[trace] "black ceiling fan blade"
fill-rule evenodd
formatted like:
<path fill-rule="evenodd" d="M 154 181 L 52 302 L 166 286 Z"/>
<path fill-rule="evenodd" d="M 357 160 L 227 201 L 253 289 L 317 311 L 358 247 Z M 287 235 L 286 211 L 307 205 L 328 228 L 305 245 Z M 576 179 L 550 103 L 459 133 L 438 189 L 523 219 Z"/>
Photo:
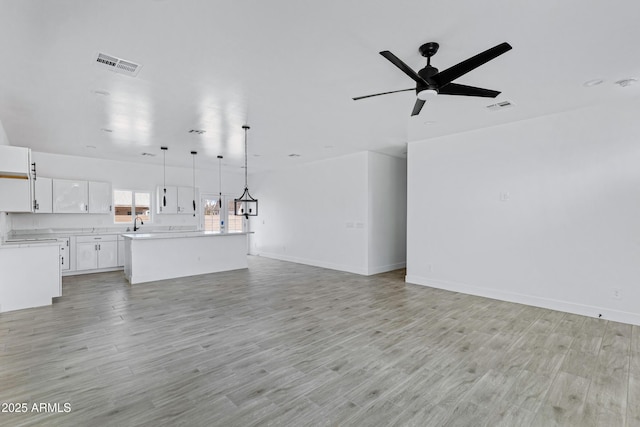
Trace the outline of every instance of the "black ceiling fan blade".
<path fill-rule="evenodd" d="M 493 59 L 503 54 L 512 49 L 511 45 L 505 42 L 491 48 L 474 56 L 451 67 L 433 76 L 433 80 L 441 87 Z"/>
<path fill-rule="evenodd" d="M 386 92 L 374 94 L 363 96 L 358 97 L 354 97 L 353 100 L 358 100 L 366 98 L 372 97 L 389 94 L 401 92 L 410 91 L 415 91 L 415 88 L 408 88 L 410 89 L 405 89 L 393 91 Z"/>
<path fill-rule="evenodd" d="M 418 115 L 420 112 L 425 103 L 425 101 L 420 99 L 416 99 L 416 103 L 415 104 L 412 112 L 411 115 L 412 116 Z"/>
<path fill-rule="evenodd" d="M 455 95 L 470 96 L 483 97 L 494 98 L 502 92 L 493 90 L 458 84 L 454 83 L 449 83 L 439 89 L 439 94 L 448 95 Z"/>
<path fill-rule="evenodd" d="M 401 60 L 389 51 L 383 51 L 379 53 L 387 59 L 402 71 L 408 76 L 418 83 L 418 84 L 427 85 L 427 82 L 420 77 L 417 73 Z"/>

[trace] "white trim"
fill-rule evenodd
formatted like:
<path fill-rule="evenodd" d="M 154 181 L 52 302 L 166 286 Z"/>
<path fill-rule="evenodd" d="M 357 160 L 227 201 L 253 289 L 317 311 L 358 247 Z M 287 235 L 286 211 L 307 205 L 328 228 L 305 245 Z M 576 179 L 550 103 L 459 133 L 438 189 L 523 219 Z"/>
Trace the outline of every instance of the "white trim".
<path fill-rule="evenodd" d="M 367 275 L 366 269 L 354 268 L 351 266 L 331 263 L 296 257 L 288 256 L 280 254 L 261 252 L 252 253 L 252 254 L 263 257 L 302 264 L 324 268 L 341 271 L 363 275 Z"/>
<path fill-rule="evenodd" d="M 565 301 L 517 293 L 507 292 L 500 290 L 489 288 L 479 287 L 471 285 L 411 275 L 407 275 L 404 280 L 407 283 L 431 287 L 445 290 L 494 299 L 560 311 L 597 318 L 601 315 L 601 319 L 611 320 L 640 326 L 640 315 L 635 313 L 627 312 L 600 307 L 586 305 Z"/>

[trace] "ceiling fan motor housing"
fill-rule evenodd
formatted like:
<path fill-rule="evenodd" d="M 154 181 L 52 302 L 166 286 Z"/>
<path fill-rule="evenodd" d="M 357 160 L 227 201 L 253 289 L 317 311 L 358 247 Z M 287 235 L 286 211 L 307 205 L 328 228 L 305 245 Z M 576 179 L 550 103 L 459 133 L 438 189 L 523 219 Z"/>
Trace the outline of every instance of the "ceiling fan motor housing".
<path fill-rule="evenodd" d="M 429 89 L 434 91 L 439 92 L 439 88 L 435 81 L 431 77 L 438 73 L 438 69 L 432 66 L 428 65 L 422 69 L 418 71 L 418 75 L 428 84 L 426 86 L 418 81 L 416 89 L 416 93 L 420 93 L 421 91 Z"/>

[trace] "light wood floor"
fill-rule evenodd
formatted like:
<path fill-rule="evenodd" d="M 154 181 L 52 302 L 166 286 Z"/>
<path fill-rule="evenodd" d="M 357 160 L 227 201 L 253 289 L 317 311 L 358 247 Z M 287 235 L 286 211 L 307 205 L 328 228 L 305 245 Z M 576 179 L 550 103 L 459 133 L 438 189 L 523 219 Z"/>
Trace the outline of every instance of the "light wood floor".
<path fill-rule="evenodd" d="M 249 269 L 129 286 L 120 272 L 64 277 L 64 296 L 52 306 L 0 314 L 0 402 L 71 404 L 71 413 L 0 414 L 0 425 L 129 426 L 147 425 L 222 426 L 282 425 L 427 426 L 633 426 L 640 425 L 640 327 L 405 284 L 403 270 L 367 277 L 278 261 L 251 257 Z"/>

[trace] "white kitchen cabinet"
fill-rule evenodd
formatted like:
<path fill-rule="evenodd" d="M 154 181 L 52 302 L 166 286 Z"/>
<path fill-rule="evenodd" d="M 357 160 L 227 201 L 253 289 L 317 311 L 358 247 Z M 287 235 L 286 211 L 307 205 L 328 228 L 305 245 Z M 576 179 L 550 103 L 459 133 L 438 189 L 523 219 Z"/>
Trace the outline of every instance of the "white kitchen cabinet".
<path fill-rule="evenodd" d="M 35 181 L 34 188 L 35 188 L 34 195 L 34 213 L 53 213 L 53 184 L 51 178 L 38 177 Z"/>
<path fill-rule="evenodd" d="M 195 210 L 194 211 L 193 200 L 199 201 L 198 200 L 197 188 L 196 190 L 196 194 L 194 199 L 194 191 L 193 187 L 177 187 L 177 198 L 178 204 L 177 209 L 177 213 L 184 214 L 194 214 Z"/>
<path fill-rule="evenodd" d="M 107 182 L 100 182 L 88 181 L 88 199 L 89 213 L 96 214 L 108 214 L 112 212 L 112 197 L 111 184 Z"/>
<path fill-rule="evenodd" d="M 88 185 L 87 181 L 75 180 L 53 179 L 53 213 L 88 213 Z"/>
<path fill-rule="evenodd" d="M 60 244 L 60 267 L 62 271 L 70 271 L 70 237 L 61 237 L 56 239 Z"/>
<path fill-rule="evenodd" d="M 23 177 L 27 177 L 30 175 L 31 165 L 31 159 L 30 161 L 31 154 L 30 149 L 24 147 L 20 147 L 0 145 L 0 176 Z"/>
<path fill-rule="evenodd" d="M 0 195 L 0 211 L 5 212 L 33 212 L 33 194 L 30 157 L 31 153 L 30 149 L 21 147 L 5 146 L 0 146 Z"/>
<path fill-rule="evenodd" d="M 125 241 L 123 236 L 119 235 L 118 234 L 117 239 L 118 246 L 117 251 L 117 266 L 119 267 L 123 267 L 125 263 Z"/>
<path fill-rule="evenodd" d="M 117 239 L 116 235 L 98 235 L 94 236 L 78 236 L 76 239 L 76 270 L 88 270 L 108 268 L 113 268 L 117 266 Z"/>
<path fill-rule="evenodd" d="M 163 186 L 157 186 L 157 214 L 174 214 L 178 213 L 177 187 L 173 186 L 161 187 Z M 166 207 L 163 203 L 163 198 L 166 198 Z M 166 188 L 166 194 L 163 192 L 164 188 Z"/>

